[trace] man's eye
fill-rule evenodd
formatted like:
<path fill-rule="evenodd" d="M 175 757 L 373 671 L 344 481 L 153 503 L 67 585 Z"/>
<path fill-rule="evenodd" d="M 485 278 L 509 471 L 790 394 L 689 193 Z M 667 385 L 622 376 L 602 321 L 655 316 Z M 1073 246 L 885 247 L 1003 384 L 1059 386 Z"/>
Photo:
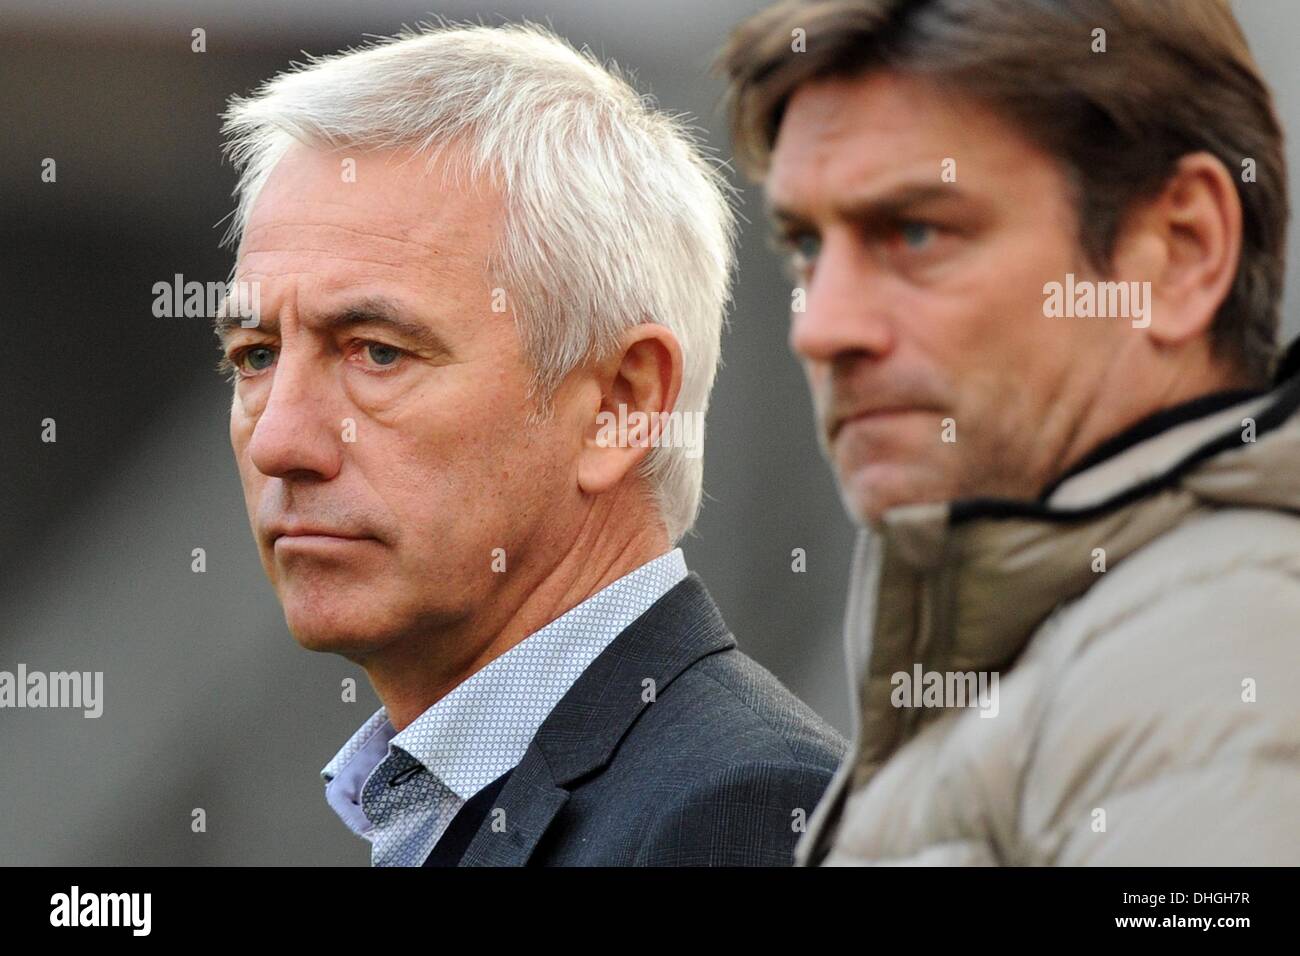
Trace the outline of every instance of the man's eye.
<path fill-rule="evenodd" d="M 382 366 L 390 366 L 396 363 L 403 353 L 401 349 L 391 346 L 375 342 L 377 343 L 367 343 L 366 350 L 368 356 L 375 365 Z"/>
<path fill-rule="evenodd" d="M 791 244 L 796 256 L 801 263 L 808 264 L 814 263 L 820 251 L 820 237 L 810 234 L 804 234 L 793 237 Z"/>
<path fill-rule="evenodd" d="M 772 243 L 772 248 L 783 255 L 783 270 L 792 282 L 801 283 L 808 277 L 820 251 L 820 237 L 810 233 L 788 233 L 774 235 Z"/>
<path fill-rule="evenodd" d="M 236 355 L 233 360 L 235 366 L 251 372 L 260 372 L 271 366 L 274 362 L 275 352 L 273 348 L 262 346 L 255 346 L 244 350 Z"/>
<path fill-rule="evenodd" d="M 908 248 L 916 250 L 924 248 L 932 241 L 936 231 L 933 226 L 927 223 L 917 222 L 904 222 L 899 228 L 898 233 L 904 243 Z"/>

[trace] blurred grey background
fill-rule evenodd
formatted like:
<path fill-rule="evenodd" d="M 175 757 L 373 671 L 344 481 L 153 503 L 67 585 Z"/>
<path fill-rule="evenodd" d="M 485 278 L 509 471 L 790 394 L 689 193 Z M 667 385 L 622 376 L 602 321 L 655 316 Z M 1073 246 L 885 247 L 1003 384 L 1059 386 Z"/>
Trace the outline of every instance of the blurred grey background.
<path fill-rule="evenodd" d="M 218 116 L 228 95 L 249 90 L 305 52 L 325 54 L 436 14 L 491 23 L 524 18 L 548 23 L 567 38 L 623 65 L 667 110 L 692 113 L 721 158 L 730 155 L 710 58 L 730 27 L 765 4 L 759 0 L 563 0 L 468 2 L 227 0 L 0 0 L 0 325 L 6 345 L 0 425 L 0 669 L 104 671 L 104 716 L 93 721 L 72 710 L 0 710 L 0 864 L 368 864 L 368 845 L 350 834 L 324 803 L 318 771 L 378 704 L 362 672 L 343 659 L 304 652 L 293 640 L 258 562 L 227 437 L 228 388 L 212 369 L 218 355 L 206 319 L 153 319 L 153 283 L 173 277 L 225 279 L 232 260 L 217 245 L 235 177 L 221 160 Z M 688 564 L 702 575 L 742 645 L 843 732 L 850 726 L 839 630 L 852 534 L 815 443 L 803 377 L 785 346 L 788 286 L 766 245 L 760 195 L 746 186 L 737 293 L 709 418 L 705 508 L 695 536 L 684 543 Z M 1300 5 L 1291 0 L 1248 0 L 1237 9 L 1290 131 L 1300 128 Z M 1291 261 L 1286 335 L 1296 335 L 1300 266 Z M 356 677 L 360 700 L 343 704 L 339 684 Z M 41 161 L 57 159 L 57 184 L 40 182 Z M 207 53 L 191 53 L 191 29 L 207 30 Z M 57 420 L 57 443 L 40 442 L 41 420 Z M 807 574 L 791 573 L 791 550 L 807 551 Z M 190 571 L 195 547 L 206 549 L 207 573 Z M 207 833 L 190 832 L 193 809 L 206 811 Z M 1300 150 L 1289 155 L 1293 189 L 1300 183 Z"/>

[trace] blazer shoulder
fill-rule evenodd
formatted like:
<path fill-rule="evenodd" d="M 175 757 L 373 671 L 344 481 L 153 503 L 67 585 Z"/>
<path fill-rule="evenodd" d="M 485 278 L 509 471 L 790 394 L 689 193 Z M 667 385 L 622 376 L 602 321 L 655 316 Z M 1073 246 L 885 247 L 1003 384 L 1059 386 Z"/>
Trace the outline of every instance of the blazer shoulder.
<path fill-rule="evenodd" d="M 746 761 L 703 775 L 658 802 L 640 828 L 642 835 L 632 863 L 639 866 L 792 866 L 794 846 L 807 827 L 807 822 L 830 782 L 830 774 L 821 768 L 787 762 Z"/>
<path fill-rule="evenodd" d="M 673 733 L 673 728 L 690 727 L 700 736 L 696 754 L 705 763 L 712 755 L 720 765 L 734 766 L 748 761 L 806 767 L 833 773 L 848 748 L 843 737 L 766 669 L 735 647 L 702 657 L 682 672 L 641 717 L 645 732 L 652 737 Z"/>
<path fill-rule="evenodd" d="M 680 674 L 642 716 L 643 736 L 626 742 L 630 767 L 652 759 L 659 779 L 638 830 L 641 834 L 633 864 L 651 866 L 793 866 L 793 848 L 813 811 L 828 788 L 847 747 L 843 738 L 771 673 L 734 647 L 703 657 Z"/>
<path fill-rule="evenodd" d="M 554 865 L 788 865 L 805 821 L 829 785 L 847 746 L 836 732 L 766 670 L 741 652 L 702 583 L 692 574 L 630 626 L 597 658 L 546 720 L 505 792 L 522 799 L 527 781 L 545 781 L 554 799 L 555 818 L 532 857 L 536 863 Z"/>

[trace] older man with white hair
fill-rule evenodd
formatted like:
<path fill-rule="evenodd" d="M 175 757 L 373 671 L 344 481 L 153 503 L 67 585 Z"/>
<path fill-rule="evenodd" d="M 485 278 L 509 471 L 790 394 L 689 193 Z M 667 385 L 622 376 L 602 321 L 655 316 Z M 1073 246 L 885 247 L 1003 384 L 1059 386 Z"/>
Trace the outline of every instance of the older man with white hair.
<path fill-rule="evenodd" d="M 733 217 L 722 180 L 678 122 L 650 107 L 620 76 L 536 26 L 429 28 L 303 65 L 230 104 L 225 129 L 240 178 L 230 238 L 239 244 L 232 282 L 256 287 L 257 315 L 219 319 L 224 366 L 234 380 L 230 430 L 254 538 L 293 635 L 307 649 L 340 653 L 364 668 L 383 704 L 323 769 L 327 800 L 349 827 L 370 842 L 374 865 L 784 865 L 844 751 L 841 738 L 767 672 L 740 652 L 703 585 L 673 545 L 692 527 L 701 499 L 702 457 L 683 437 L 699 431 L 659 423 L 704 415 L 716 367 L 732 257 Z"/>

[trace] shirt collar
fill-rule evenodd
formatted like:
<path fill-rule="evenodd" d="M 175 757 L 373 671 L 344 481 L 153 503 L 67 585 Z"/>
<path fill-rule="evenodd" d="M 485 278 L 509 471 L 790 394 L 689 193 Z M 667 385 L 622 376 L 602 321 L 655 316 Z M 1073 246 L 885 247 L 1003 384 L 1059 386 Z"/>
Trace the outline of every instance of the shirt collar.
<path fill-rule="evenodd" d="M 590 663 L 620 634 L 688 574 L 680 547 L 658 557 L 602 589 L 484 666 L 429 708 L 400 733 L 396 733 L 383 706 L 366 721 L 320 772 L 328 788 L 336 780 L 358 794 L 370 772 L 396 747 L 408 753 L 464 800 L 517 764 L 546 717 Z M 334 805 L 358 804 L 343 793 Z"/>

